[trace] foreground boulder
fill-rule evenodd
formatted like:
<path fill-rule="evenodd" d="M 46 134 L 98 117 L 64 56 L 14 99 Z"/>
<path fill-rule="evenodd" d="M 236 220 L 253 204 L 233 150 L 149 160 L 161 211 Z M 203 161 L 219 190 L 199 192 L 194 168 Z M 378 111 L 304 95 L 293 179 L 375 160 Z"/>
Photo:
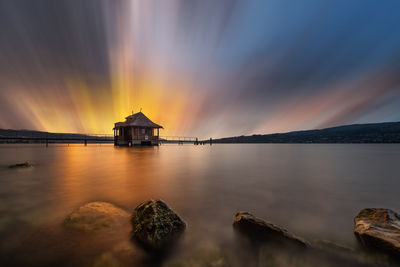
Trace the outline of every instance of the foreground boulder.
<path fill-rule="evenodd" d="M 238 212 L 234 220 L 233 224 L 234 228 L 249 237 L 252 241 L 259 242 L 269 242 L 278 244 L 283 245 L 293 245 L 296 247 L 303 248 L 307 247 L 307 243 L 304 241 L 283 229 L 273 224 L 256 217 L 251 214 L 247 212 Z"/>
<path fill-rule="evenodd" d="M 147 249 L 158 250 L 166 248 L 170 244 L 178 239 L 185 229 L 186 225 L 178 215 L 173 211 L 161 200 L 150 200 L 143 203 L 136 207 L 131 218 L 132 228 L 132 237 Z"/>
<path fill-rule="evenodd" d="M 18 163 L 11 165 L 7 166 L 10 168 L 25 168 L 33 166 L 33 164 L 31 162 L 27 161 L 19 163 Z"/>
<path fill-rule="evenodd" d="M 365 246 L 374 247 L 381 249 L 400 255 L 400 215 L 389 209 L 382 209 L 368 208 L 360 211 L 354 220 L 354 232 L 357 237 Z"/>
<path fill-rule="evenodd" d="M 110 203 L 104 202 L 91 202 L 80 207 L 75 210 L 66 218 L 64 222 L 64 226 L 68 228 L 84 231 L 95 231 L 107 229 L 112 228 L 116 226 L 121 225 L 129 221 L 129 214 L 125 211 L 117 207 Z"/>

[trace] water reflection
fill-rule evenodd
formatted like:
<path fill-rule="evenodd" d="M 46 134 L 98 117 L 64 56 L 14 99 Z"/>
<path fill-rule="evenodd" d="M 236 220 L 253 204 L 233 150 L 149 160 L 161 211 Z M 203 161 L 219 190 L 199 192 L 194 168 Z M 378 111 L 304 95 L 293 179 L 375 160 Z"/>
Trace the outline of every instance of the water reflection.
<path fill-rule="evenodd" d="M 397 175 L 400 170 L 397 160 L 400 156 L 400 145 L 215 145 L 211 146 L 171 145 L 142 148 L 116 148 L 111 145 L 51 145 L 47 148 L 40 145 L 0 145 L 0 263 L 10 259 L 20 263 L 19 252 L 28 255 L 24 263 L 32 261 L 41 264 L 65 262 L 69 264 L 90 265 L 97 261 L 121 261 L 126 264 L 142 264 L 146 256 L 129 241 L 129 228 L 123 229 L 110 235 L 94 236 L 71 234 L 60 226 L 65 216 L 78 206 L 91 201 L 108 201 L 131 212 L 137 204 L 150 198 L 159 198 L 164 200 L 186 220 L 188 228 L 182 243 L 165 263 L 180 261 L 184 258 L 192 262 L 194 251 L 199 255 L 210 255 L 217 260 L 223 254 L 223 260 L 233 264 L 238 260 L 236 245 L 231 225 L 234 214 L 240 210 L 246 210 L 284 227 L 301 236 L 311 239 L 326 239 L 356 248 L 352 230 L 354 215 L 363 207 L 385 207 L 400 211 L 398 189 L 400 185 Z M 21 170 L 7 169 L 7 165 L 28 160 L 36 164 L 33 168 Z M 52 248 L 50 257 L 46 251 L 47 246 Z"/>

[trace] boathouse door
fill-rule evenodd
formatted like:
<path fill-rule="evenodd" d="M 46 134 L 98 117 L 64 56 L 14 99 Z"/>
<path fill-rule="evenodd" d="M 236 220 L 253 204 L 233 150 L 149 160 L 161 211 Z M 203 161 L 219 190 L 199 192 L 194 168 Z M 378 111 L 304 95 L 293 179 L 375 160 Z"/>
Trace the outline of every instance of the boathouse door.
<path fill-rule="evenodd" d="M 131 140 L 132 140 L 132 136 L 131 129 L 129 127 L 125 127 L 124 129 L 123 127 L 124 135 L 124 140 L 128 141 Z"/>

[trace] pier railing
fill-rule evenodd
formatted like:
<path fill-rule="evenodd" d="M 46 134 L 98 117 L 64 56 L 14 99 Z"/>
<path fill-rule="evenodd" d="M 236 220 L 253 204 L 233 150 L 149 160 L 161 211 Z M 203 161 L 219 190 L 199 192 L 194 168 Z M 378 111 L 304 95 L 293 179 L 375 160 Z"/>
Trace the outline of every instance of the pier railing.
<path fill-rule="evenodd" d="M 198 144 L 199 142 L 198 138 L 196 137 L 175 136 L 174 136 L 160 136 L 159 139 L 159 143 L 179 143 L 177 144 L 189 143 Z"/>
<path fill-rule="evenodd" d="M 44 143 L 47 145 L 50 143 L 62 143 L 66 144 L 81 143 L 85 144 L 90 143 L 113 143 L 114 139 L 113 135 L 105 134 L 87 134 L 89 135 L 81 134 L 45 133 L 29 133 L 23 134 L 16 132 L 16 134 L 9 134 L 0 136 L 0 143 Z"/>
<path fill-rule="evenodd" d="M 85 134 L 65 133 L 50 133 L 40 132 L 42 133 L 33 132 L 22 133 L 19 131 L 15 131 L 15 133 L 9 133 L 6 135 L 0 135 L 0 143 L 43 143 L 47 145 L 50 143 L 58 143 L 67 144 L 82 143 L 86 145 L 89 143 L 114 143 L 114 136 L 109 134 Z M 203 141 L 199 141 L 198 137 L 176 136 L 159 136 L 159 144 L 167 143 L 176 144 L 193 144 L 197 145 L 206 143 Z"/>

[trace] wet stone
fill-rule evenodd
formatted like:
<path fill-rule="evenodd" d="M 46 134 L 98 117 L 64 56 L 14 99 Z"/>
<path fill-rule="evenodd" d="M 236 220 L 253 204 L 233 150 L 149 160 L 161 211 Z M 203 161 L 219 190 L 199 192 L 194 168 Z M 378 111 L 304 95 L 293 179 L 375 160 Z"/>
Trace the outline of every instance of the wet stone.
<path fill-rule="evenodd" d="M 303 240 L 290 233 L 286 230 L 280 227 L 256 217 L 248 212 L 238 212 L 235 217 L 233 224 L 234 228 L 254 241 L 259 243 L 270 242 L 283 245 L 289 245 L 300 248 L 307 248 L 307 243 Z"/>
<path fill-rule="evenodd" d="M 87 232 L 103 230 L 113 228 L 128 222 L 129 220 L 129 214 L 125 211 L 117 207 L 110 203 L 104 202 L 92 202 L 84 205 L 78 208 L 71 213 L 64 221 L 64 226 L 71 229 L 79 230 Z"/>
<path fill-rule="evenodd" d="M 149 200 L 136 207 L 131 217 L 132 231 L 132 238 L 145 248 L 153 250 L 162 250 L 177 240 L 184 231 L 186 227 L 185 222 L 171 209 L 161 200 Z"/>
<path fill-rule="evenodd" d="M 31 167 L 34 165 L 31 162 L 27 161 L 19 163 L 18 163 L 11 165 L 8 166 L 8 168 L 26 168 Z"/>
<path fill-rule="evenodd" d="M 378 208 L 367 208 L 360 211 L 354 219 L 354 232 L 356 236 L 363 245 L 369 247 L 374 247 L 389 252 L 400 255 L 400 215 L 390 209 Z"/>

